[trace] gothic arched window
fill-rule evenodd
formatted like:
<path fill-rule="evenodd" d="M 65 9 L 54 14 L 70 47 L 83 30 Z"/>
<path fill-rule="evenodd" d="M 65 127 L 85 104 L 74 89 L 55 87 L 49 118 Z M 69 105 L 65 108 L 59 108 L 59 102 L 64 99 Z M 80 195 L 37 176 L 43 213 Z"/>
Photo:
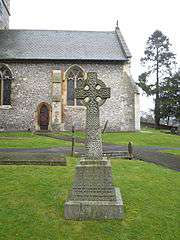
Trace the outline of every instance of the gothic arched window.
<path fill-rule="evenodd" d="M 70 106 L 75 106 L 82 105 L 80 100 L 78 100 L 74 98 L 74 89 L 78 87 L 82 84 L 82 82 L 84 79 L 84 74 L 83 70 L 79 67 L 77 66 L 73 66 L 68 70 L 66 74 L 67 84 L 67 105 Z"/>
<path fill-rule="evenodd" d="M 11 88 L 12 74 L 10 69 L 4 64 L 0 64 L 0 105 L 11 105 Z"/>

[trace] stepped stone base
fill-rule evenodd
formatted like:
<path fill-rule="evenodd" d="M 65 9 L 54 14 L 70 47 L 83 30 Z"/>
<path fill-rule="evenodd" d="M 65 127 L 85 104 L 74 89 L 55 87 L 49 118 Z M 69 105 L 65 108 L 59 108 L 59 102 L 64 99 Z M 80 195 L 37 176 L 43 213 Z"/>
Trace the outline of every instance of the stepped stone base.
<path fill-rule="evenodd" d="M 118 219 L 122 218 L 123 214 L 123 204 L 119 188 L 114 188 L 112 184 L 111 166 L 110 161 L 105 158 L 102 160 L 92 160 L 84 159 L 80 161 L 76 168 L 76 173 L 72 190 L 66 203 L 65 204 L 65 210 L 64 214 L 66 219 L 78 220 L 103 219 Z"/>
<path fill-rule="evenodd" d="M 65 203 L 65 217 L 66 219 L 77 220 L 90 220 L 111 219 L 121 219 L 123 216 L 123 204 L 120 192 L 118 188 L 115 188 L 116 197 L 116 201 L 69 201 Z"/>

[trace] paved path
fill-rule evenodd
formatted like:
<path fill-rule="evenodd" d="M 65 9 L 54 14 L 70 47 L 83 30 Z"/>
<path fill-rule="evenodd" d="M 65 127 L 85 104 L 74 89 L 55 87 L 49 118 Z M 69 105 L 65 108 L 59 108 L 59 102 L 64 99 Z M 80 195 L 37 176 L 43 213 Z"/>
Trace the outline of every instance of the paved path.
<path fill-rule="evenodd" d="M 148 150 L 161 150 L 159 151 L 164 150 L 180 150 L 180 148 L 166 147 L 152 146 L 144 146 L 143 149 Z"/>
<path fill-rule="evenodd" d="M 136 155 L 138 159 L 148 162 L 151 162 L 156 164 L 161 165 L 168 168 L 178 171 L 180 171 L 180 156 L 172 154 L 167 153 L 163 153 L 156 151 L 146 151 L 142 149 L 137 149 L 136 151 Z"/>
<path fill-rule="evenodd" d="M 152 146 L 144 146 L 143 149 L 148 150 L 180 150 L 180 146 L 179 148 L 166 147 Z M 41 136 L 49 137 L 51 138 L 63 140 L 68 141 L 72 141 L 72 137 L 70 136 L 51 136 L 51 134 L 38 134 Z M 125 147 L 124 146 L 120 146 L 109 144 L 104 143 L 103 145 L 107 147 L 108 149 L 108 146 L 115 150 L 115 149 L 119 149 L 118 150 L 122 148 L 123 151 Z M 85 140 L 81 138 L 77 137 L 75 137 L 75 141 L 78 143 L 83 143 L 84 145 L 85 141 Z"/>
<path fill-rule="evenodd" d="M 135 149 L 134 147 L 135 156 L 136 158 L 147 162 L 151 162 L 177 171 L 180 171 L 180 156 L 171 154 L 158 152 L 157 150 L 165 150 L 170 148 L 166 148 L 156 147 L 155 148 L 149 147 L 136 147 Z M 11 148 L 7 149 L 1 149 L 0 147 L 0 157 L 5 157 L 7 153 L 13 153 L 16 157 L 23 158 L 23 154 L 27 153 L 30 154 L 37 153 L 35 154 L 46 153 L 54 155 L 52 154 L 57 154 L 57 153 L 61 155 L 70 154 L 71 152 L 71 148 L 69 147 L 58 147 L 60 148 L 32 149 L 17 149 Z M 125 146 L 120 146 L 108 144 L 103 144 L 103 150 L 104 152 L 115 151 L 127 151 L 127 147 Z M 83 154 L 84 152 L 84 148 L 80 147 L 76 147 L 75 150 L 78 154 Z M 173 149 L 175 148 L 171 148 L 169 149 Z"/>
<path fill-rule="evenodd" d="M 171 154 L 158 152 L 158 151 L 165 150 L 180 150 L 180 148 L 172 148 L 153 146 L 147 146 L 145 147 L 134 147 L 135 158 L 138 159 L 148 162 L 150 162 L 178 171 L 180 171 L 180 156 Z M 8 156 L 8 154 L 14 154 L 14 157 L 21 159 L 23 159 L 23 155 L 27 154 L 33 158 L 34 158 L 35 155 L 46 154 L 51 158 L 56 154 L 63 155 L 70 154 L 71 152 L 71 148 L 69 147 L 58 147 L 60 148 L 32 149 L 17 149 L 11 148 L 7 149 L 1 149 L 0 147 L 0 158 L 3 158 Z M 110 152 L 123 151 L 127 151 L 127 147 L 125 146 L 121 146 L 109 144 L 103 144 L 103 153 Z M 43 136 L 48 137 L 69 141 L 71 141 L 71 136 L 56 136 L 56 137 L 49 135 L 44 135 L 43 133 Z M 79 154 L 84 154 L 84 147 L 75 147 L 75 152 Z M 84 143 L 84 139 L 83 139 L 76 137 L 76 142 L 80 143 Z"/>

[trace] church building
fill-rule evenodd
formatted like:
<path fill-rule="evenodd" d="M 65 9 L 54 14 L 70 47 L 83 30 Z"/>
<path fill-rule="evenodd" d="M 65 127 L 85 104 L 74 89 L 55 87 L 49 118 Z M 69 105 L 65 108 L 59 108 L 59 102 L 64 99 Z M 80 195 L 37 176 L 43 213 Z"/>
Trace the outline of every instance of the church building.
<path fill-rule="evenodd" d="M 85 114 L 86 108 L 82 105 L 81 101 L 74 98 L 74 89 L 82 84 L 87 75 L 87 72 L 96 72 L 98 77 L 111 89 L 111 96 L 100 109 L 100 119 L 102 128 L 107 122 L 107 131 L 136 131 L 140 130 L 139 95 L 138 89 L 130 74 L 131 55 L 119 28 L 117 25 L 114 31 L 89 31 L 33 30 L 17 30 L 9 29 L 10 0 L 0 0 L 0 130 L 26 130 L 37 131 L 42 130 L 59 131 L 70 130 L 74 124 L 76 130 L 83 130 L 85 127 Z"/>

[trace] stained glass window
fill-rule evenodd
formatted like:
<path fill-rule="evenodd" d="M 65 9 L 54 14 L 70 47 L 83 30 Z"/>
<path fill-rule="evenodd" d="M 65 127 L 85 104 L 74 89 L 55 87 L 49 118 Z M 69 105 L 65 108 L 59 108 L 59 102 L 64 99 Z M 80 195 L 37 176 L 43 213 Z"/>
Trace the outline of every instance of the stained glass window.
<path fill-rule="evenodd" d="M 79 79 L 77 82 L 76 87 L 78 88 L 82 85 L 83 81 L 83 79 Z M 80 99 L 76 99 L 76 104 L 78 105 L 82 105 L 81 100 Z"/>
<path fill-rule="evenodd" d="M 9 79 L 5 80 L 3 82 L 3 105 L 10 105 L 11 103 L 10 94 L 11 96 L 11 80 Z"/>
<path fill-rule="evenodd" d="M 76 66 L 72 66 L 74 67 L 70 68 L 66 74 L 67 84 L 67 105 L 69 106 L 73 106 L 82 105 L 80 100 L 76 100 L 74 97 L 74 89 L 78 87 L 82 84 L 82 82 L 84 79 L 84 74 L 83 70 L 80 67 Z"/>
<path fill-rule="evenodd" d="M 74 80 L 72 79 L 68 79 L 67 84 L 67 105 L 72 106 L 74 106 L 75 102 L 74 101 Z"/>
<path fill-rule="evenodd" d="M 6 65 L 2 64 L 0 66 L 0 105 L 11 105 L 11 87 L 12 75 L 11 71 Z"/>

